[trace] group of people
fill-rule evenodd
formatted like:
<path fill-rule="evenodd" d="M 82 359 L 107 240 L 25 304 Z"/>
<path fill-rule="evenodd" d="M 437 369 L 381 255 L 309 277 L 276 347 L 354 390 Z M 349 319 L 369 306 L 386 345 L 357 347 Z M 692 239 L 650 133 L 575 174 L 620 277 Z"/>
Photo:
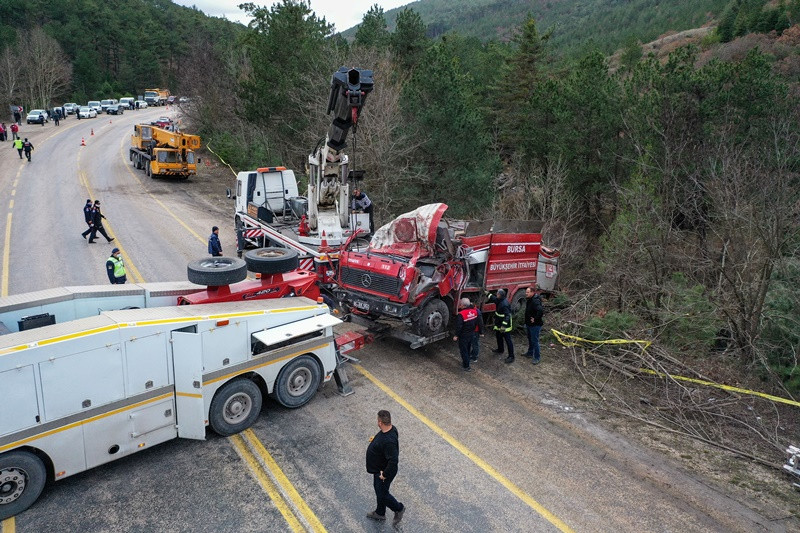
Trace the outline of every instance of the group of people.
<path fill-rule="evenodd" d="M 110 242 L 114 241 L 115 237 L 109 237 L 105 230 L 102 222 L 105 218 L 101 211 L 100 200 L 91 201 L 91 199 L 87 199 L 83 209 L 84 218 L 88 227 L 81 235 L 85 240 L 88 236 L 88 243 L 94 243 L 98 232 Z"/>
<path fill-rule="evenodd" d="M 11 140 L 13 141 L 19 139 L 19 125 L 15 122 L 9 127 L 7 127 L 5 122 L 0 124 L 0 142 L 7 141 L 9 132 L 10 132 L 12 136 Z"/>
<path fill-rule="evenodd" d="M 470 363 L 478 360 L 479 352 L 479 337 L 484 336 L 484 327 L 482 313 L 468 298 L 461 298 L 455 328 L 456 333 L 452 340 L 459 342 L 459 350 L 462 361 L 462 369 L 467 372 L 471 371 Z M 498 347 L 491 352 L 502 355 L 507 347 L 508 355 L 504 361 L 507 365 L 513 363 L 515 359 L 513 340 L 511 333 L 513 329 L 513 313 L 505 291 L 501 289 L 494 295 L 489 295 L 488 303 L 495 303 L 495 315 L 493 327 Z M 526 292 L 526 298 L 524 319 L 528 344 L 528 348 L 525 356 L 532 359 L 534 365 L 539 364 L 541 357 L 539 341 L 540 334 L 543 324 L 544 308 L 539 294 L 534 287 L 527 287 Z"/>
<path fill-rule="evenodd" d="M 31 160 L 31 153 L 34 149 L 33 144 L 26 137 L 23 142 L 23 140 L 17 137 L 13 142 L 13 146 L 18 152 L 20 160 L 23 158 L 23 152 L 29 163 Z"/>

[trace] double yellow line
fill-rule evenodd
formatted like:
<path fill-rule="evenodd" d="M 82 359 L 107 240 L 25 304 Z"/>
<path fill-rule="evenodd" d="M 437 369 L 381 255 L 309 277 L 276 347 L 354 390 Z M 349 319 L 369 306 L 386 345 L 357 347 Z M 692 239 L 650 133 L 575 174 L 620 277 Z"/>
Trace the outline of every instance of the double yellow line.
<path fill-rule="evenodd" d="M 277 464 L 274 459 L 255 435 L 250 428 L 239 434 L 231 436 L 230 439 L 239 454 L 248 465 L 261 486 L 267 493 L 289 525 L 292 531 L 298 533 L 308 531 L 318 532 L 322 533 L 327 531 L 316 515 L 308 506 Z"/>

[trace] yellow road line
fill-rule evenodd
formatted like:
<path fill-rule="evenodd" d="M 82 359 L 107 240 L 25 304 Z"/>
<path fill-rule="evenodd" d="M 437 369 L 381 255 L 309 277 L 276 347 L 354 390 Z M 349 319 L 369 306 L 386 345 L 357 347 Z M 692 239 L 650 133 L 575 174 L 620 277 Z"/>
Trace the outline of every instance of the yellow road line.
<path fill-rule="evenodd" d="M 488 474 L 549 522 L 561 531 L 565 533 L 574 531 L 568 525 L 527 494 L 523 490 L 456 439 L 424 415 L 360 365 L 353 365 L 360 373 L 437 434 Z"/>
<path fill-rule="evenodd" d="M 4 520 L 0 524 L 0 533 L 15 533 L 15 520 L 14 516 Z"/>
<path fill-rule="evenodd" d="M 234 435 L 229 438 L 239 454 L 248 465 L 259 483 L 284 517 L 293 532 L 303 532 L 304 528 L 298 519 L 292 512 L 289 506 L 283 498 L 276 486 L 262 470 L 256 459 L 250 452 L 245 445 L 240 435 Z"/>
<path fill-rule="evenodd" d="M 6 228 L 5 233 L 2 266 L 2 278 L 0 282 L 0 296 L 8 296 L 9 274 L 10 244 L 11 234 L 12 212 L 7 214 Z"/>
<path fill-rule="evenodd" d="M 162 201 L 157 198 L 147 189 L 139 178 L 139 177 L 126 162 L 123 143 L 126 139 L 124 136 L 120 148 L 120 154 L 123 160 L 124 165 L 127 170 L 141 186 L 142 188 L 148 195 L 153 200 L 160 206 L 176 221 L 198 240 L 203 243 L 207 243 L 207 240 L 202 237 L 193 230 L 169 209 Z"/>
<path fill-rule="evenodd" d="M 107 220 L 103 225 L 109 229 L 115 239 L 115 247 L 119 248 L 125 265 L 126 271 L 130 271 L 131 275 L 132 281 L 145 283 L 145 281 L 121 243 L 119 242 L 117 234 L 113 229 L 110 223 Z M 86 189 L 90 198 L 96 198 L 92 190 L 85 172 L 79 172 L 79 179 Z"/>
<path fill-rule="evenodd" d="M 327 531 L 314 512 L 308 506 L 282 471 L 271 455 L 258 439 L 251 429 L 248 429 L 243 432 L 244 437 L 253 447 L 277 481 L 294 504 L 313 531 L 322 533 Z"/>

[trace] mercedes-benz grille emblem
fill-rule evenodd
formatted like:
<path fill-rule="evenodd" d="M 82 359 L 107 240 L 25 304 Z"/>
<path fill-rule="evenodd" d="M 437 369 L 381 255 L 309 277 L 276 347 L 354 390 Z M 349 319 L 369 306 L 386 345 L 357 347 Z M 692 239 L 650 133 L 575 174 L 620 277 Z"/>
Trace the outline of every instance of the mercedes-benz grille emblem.
<path fill-rule="evenodd" d="M 361 282 L 362 286 L 369 288 L 372 282 L 371 276 L 368 274 L 363 274 L 361 277 Z"/>

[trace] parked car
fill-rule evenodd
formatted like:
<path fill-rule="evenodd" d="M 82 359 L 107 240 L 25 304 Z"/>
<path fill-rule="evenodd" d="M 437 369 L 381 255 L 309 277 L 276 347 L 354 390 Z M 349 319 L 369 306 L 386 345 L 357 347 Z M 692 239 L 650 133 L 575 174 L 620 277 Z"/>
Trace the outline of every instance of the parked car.
<path fill-rule="evenodd" d="M 88 101 L 87 106 L 95 110 L 98 114 L 102 112 L 102 108 L 101 103 L 100 101 Z"/>
<path fill-rule="evenodd" d="M 187 103 L 189 102 L 189 98 L 183 96 L 178 99 L 178 103 L 180 104 Z"/>
<path fill-rule="evenodd" d="M 64 103 L 63 106 L 67 114 L 75 114 L 79 108 L 78 104 L 76 103 Z"/>
<path fill-rule="evenodd" d="M 151 122 L 151 125 L 156 126 L 160 128 L 166 129 L 170 129 L 173 124 L 171 119 L 167 117 L 161 117 L 156 120 Z"/>
<path fill-rule="evenodd" d="M 123 106 L 124 106 L 125 109 L 130 110 L 128 109 L 133 109 L 135 100 L 135 98 L 131 97 L 124 97 L 120 99 L 119 104 Z"/>
<path fill-rule="evenodd" d="M 125 110 L 124 104 L 118 103 L 117 104 L 113 104 L 106 107 L 106 113 L 112 115 L 120 115 L 124 113 L 124 108 Z"/>
<path fill-rule="evenodd" d="M 167 104 L 170 105 L 174 104 L 176 100 L 176 97 L 172 95 L 170 95 L 167 99 Z"/>
<path fill-rule="evenodd" d="M 78 114 L 79 118 L 93 118 L 97 117 L 97 113 L 94 108 L 87 106 L 83 106 L 79 108 Z"/>
<path fill-rule="evenodd" d="M 136 100 L 134 104 L 134 106 L 138 105 L 138 108 L 141 109 L 146 109 L 148 106 L 147 102 L 143 100 Z"/>
<path fill-rule="evenodd" d="M 105 100 L 101 100 L 101 107 L 102 111 L 106 111 L 109 106 L 118 104 L 118 101 L 115 99 L 103 99 Z"/>
<path fill-rule="evenodd" d="M 29 112 L 26 118 L 27 125 L 33 123 L 39 124 L 43 124 L 49 120 L 49 115 L 46 110 L 34 109 Z"/>

